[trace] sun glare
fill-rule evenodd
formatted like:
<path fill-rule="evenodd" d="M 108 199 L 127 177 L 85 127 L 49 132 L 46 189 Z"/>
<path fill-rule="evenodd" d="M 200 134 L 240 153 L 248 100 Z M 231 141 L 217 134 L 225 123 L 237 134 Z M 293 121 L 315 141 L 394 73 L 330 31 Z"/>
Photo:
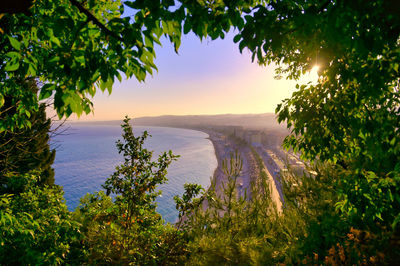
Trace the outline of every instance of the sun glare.
<path fill-rule="evenodd" d="M 320 68 L 320 66 L 318 65 L 314 65 L 310 71 L 308 75 L 310 80 L 313 82 L 317 82 L 319 75 L 318 76 L 318 71 Z"/>
<path fill-rule="evenodd" d="M 318 74 L 318 71 L 320 67 L 319 65 L 314 65 L 310 72 L 310 74 L 315 75 L 313 74 Z"/>

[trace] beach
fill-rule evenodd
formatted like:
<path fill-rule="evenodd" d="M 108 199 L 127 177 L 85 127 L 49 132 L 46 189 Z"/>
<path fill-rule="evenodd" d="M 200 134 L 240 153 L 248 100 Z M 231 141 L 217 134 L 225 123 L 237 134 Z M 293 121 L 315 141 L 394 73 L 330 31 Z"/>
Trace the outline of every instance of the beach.
<path fill-rule="evenodd" d="M 223 161 L 225 160 L 229 163 L 230 158 L 237 152 L 242 162 L 242 169 L 239 176 L 237 177 L 236 188 L 238 192 L 238 196 L 245 196 L 249 201 L 252 196 L 252 184 L 257 184 L 260 171 L 260 167 L 255 158 L 253 153 L 248 144 L 239 141 L 233 137 L 229 137 L 222 133 L 211 130 L 201 129 L 201 130 L 209 135 L 209 139 L 212 143 L 214 147 L 218 165 L 214 172 L 213 178 L 213 182 L 215 182 L 215 187 L 216 195 L 221 198 L 224 197 L 223 186 L 228 182 L 228 178 L 223 169 Z M 266 166 L 263 164 L 261 166 L 267 174 L 270 190 L 271 199 L 275 204 L 279 213 L 282 213 L 282 203 L 277 186 L 273 177 Z M 203 203 L 203 208 L 207 208 L 208 204 L 205 200 Z"/>

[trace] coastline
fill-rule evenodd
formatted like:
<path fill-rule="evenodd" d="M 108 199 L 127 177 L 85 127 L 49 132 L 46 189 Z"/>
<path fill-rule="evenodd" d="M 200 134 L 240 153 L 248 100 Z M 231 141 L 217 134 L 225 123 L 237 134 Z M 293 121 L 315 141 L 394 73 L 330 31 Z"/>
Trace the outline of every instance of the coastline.
<path fill-rule="evenodd" d="M 160 126 L 151 126 L 154 127 L 159 127 L 183 129 L 196 131 L 204 133 L 208 135 L 209 136 L 204 139 L 209 139 L 212 144 L 214 148 L 214 154 L 217 160 L 217 165 L 213 173 L 212 178 L 212 182 L 216 182 L 221 183 L 221 179 L 223 179 L 222 162 L 224 158 L 223 154 L 227 153 L 229 154 L 227 150 L 223 152 L 221 151 L 225 150 L 222 148 L 220 143 L 218 143 L 218 139 L 217 135 L 223 136 L 222 134 L 218 133 L 213 130 L 205 129 L 206 128 L 193 127 L 187 126 L 189 127 L 179 126 L 170 126 L 162 125 Z M 208 185 L 211 186 L 211 183 Z M 209 188 L 208 186 L 207 191 Z"/>
<path fill-rule="evenodd" d="M 225 133 L 221 133 L 215 130 L 197 126 L 196 127 L 186 126 L 158 126 L 160 127 L 179 128 L 181 129 L 192 130 L 204 133 L 208 135 L 205 139 L 210 140 L 213 145 L 215 154 L 217 161 L 217 166 L 215 169 L 208 188 L 205 189 L 207 190 L 211 187 L 211 182 L 215 183 L 215 192 L 218 197 L 223 198 L 224 196 L 223 185 L 228 182 L 228 178 L 222 169 L 223 161 L 225 160 L 229 161 L 231 154 L 237 152 L 242 162 L 242 170 L 237 179 L 236 188 L 238 192 L 238 196 L 245 196 L 247 200 L 252 199 L 252 184 L 257 184 L 259 181 L 259 174 L 261 170 L 267 174 L 269 183 L 270 184 L 271 198 L 276 205 L 279 214 L 282 212 L 283 203 L 283 199 L 279 193 L 275 179 L 266 166 L 264 162 L 260 165 L 251 148 L 247 145 L 229 136 Z M 203 209 L 207 209 L 208 205 L 207 200 L 203 200 Z"/>
<path fill-rule="evenodd" d="M 211 141 L 209 142 L 213 143 L 212 144 L 214 148 L 214 153 L 217 160 L 217 165 L 215 169 L 214 170 L 213 176 L 212 177 L 213 181 L 215 180 L 217 173 L 218 168 L 222 167 L 222 166 L 219 159 L 219 154 L 217 154 L 216 144 L 214 140 L 209 136 L 209 137 L 205 138 Z"/>
<path fill-rule="evenodd" d="M 233 139 L 226 135 L 210 129 L 184 127 L 187 129 L 198 131 L 208 134 L 206 139 L 210 140 L 213 145 L 215 154 L 217 161 L 217 166 L 212 177 L 212 182 L 214 182 L 216 195 L 221 198 L 224 197 L 223 188 L 224 183 L 229 181 L 222 168 L 222 161 L 230 159 L 230 155 L 236 151 L 237 151 L 242 160 L 243 166 L 241 173 L 238 178 L 236 187 L 239 196 L 246 196 L 248 200 L 252 198 L 251 184 L 257 184 L 260 170 L 264 171 L 267 175 L 271 193 L 271 199 L 276 205 L 279 214 L 282 212 L 282 201 L 277 189 L 276 181 L 269 171 L 264 162 L 260 165 L 252 150 L 249 146 L 238 143 Z M 203 200 L 203 209 L 207 209 L 208 205 L 207 200 Z"/>
<path fill-rule="evenodd" d="M 223 160 L 229 160 L 231 155 L 237 151 L 243 163 L 243 167 L 241 173 L 237 179 L 237 190 L 239 196 L 247 196 L 247 198 L 251 198 L 251 183 L 256 181 L 259 171 L 258 166 L 249 147 L 236 144 L 232 139 L 221 133 L 211 130 L 195 128 L 197 129 L 192 129 L 206 133 L 210 136 L 205 138 L 210 140 L 214 147 L 215 155 L 218 163 L 211 181 L 215 183 L 215 191 L 218 196 L 223 197 L 223 184 L 229 181 L 222 168 Z M 207 203 L 204 204 L 203 207 L 207 207 Z"/>
<path fill-rule="evenodd" d="M 87 194 L 102 190 L 101 186 L 105 181 L 115 170 L 115 166 L 121 164 L 121 156 L 115 147 L 115 141 L 121 138 L 121 129 L 119 125 L 91 126 L 73 126 L 73 134 L 59 136 L 56 140 L 63 143 L 57 151 L 57 155 L 53 166 L 56 172 L 55 178 L 57 185 L 63 186 L 65 200 L 70 211 L 74 210 L 79 204 L 81 198 Z M 154 156 L 170 149 L 181 155 L 188 154 L 185 158 L 174 163 L 174 169 L 168 169 L 170 181 L 158 189 L 164 190 L 163 198 L 158 199 L 158 210 L 165 220 L 172 223 L 176 221 L 178 214 L 173 199 L 175 195 L 181 196 L 184 192 L 184 183 L 195 183 L 200 184 L 207 189 L 214 174 L 217 164 L 214 147 L 205 138 L 209 136 L 202 132 L 169 127 L 140 127 L 134 132 L 139 136 L 143 130 L 157 131 L 151 140 L 153 144 L 149 142 L 147 148 L 155 151 Z M 178 153 L 177 147 L 183 148 Z M 192 145 L 192 141 L 197 144 Z M 81 162 L 85 163 L 83 167 Z"/>
<path fill-rule="evenodd" d="M 209 186 L 206 190 L 210 189 L 212 181 L 215 185 L 215 192 L 218 197 L 223 198 L 224 196 L 223 185 L 228 182 L 228 178 L 222 169 L 223 161 L 225 160 L 229 161 L 231 154 L 237 152 L 242 161 L 242 169 L 241 174 L 237 177 L 236 188 L 239 196 L 245 196 L 247 200 L 252 199 L 252 184 L 257 184 L 259 181 L 259 174 L 261 170 L 267 174 L 271 193 L 271 198 L 277 207 L 278 213 L 282 213 L 283 199 L 280 194 L 274 177 L 266 166 L 264 162 L 260 165 L 251 148 L 246 144 L 241 143 L 225 133 L 221 133 L 215 130 L 202 127 L 180 126 L 159 126 L 164 127 L 177 128 L 202 132 L 208 135 L 205 139 L 210 140 L 213 145 L 215 154 L 217 161 L 217 166 L 214 171 Z M 207 209 L 208 205 L 207 200 L 203 200 L 203 209 Z"/>

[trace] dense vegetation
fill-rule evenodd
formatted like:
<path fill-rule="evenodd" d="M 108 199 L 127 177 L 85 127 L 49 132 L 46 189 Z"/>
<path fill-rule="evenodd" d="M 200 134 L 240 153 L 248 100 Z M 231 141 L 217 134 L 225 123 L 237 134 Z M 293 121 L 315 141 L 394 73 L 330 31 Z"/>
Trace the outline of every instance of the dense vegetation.
<path fill-rule="evenodd" d="M 155 69 L 153 47 L 163 35 L 167 36 L 178 50 L 182 33 L 192 31 L 200 37 L 222 38 L 234 26 L 239 32 L 234 39 L 241 50 L 248 48 L 260 64 L 274 62 L 279 65 L 277 75 L 297 78 L 316 64 L 320 66 L 319 83 L 299 85 L 297 91 L 277 107 L 278 121 L 286 121 L 293 134 L 285 140 L 285 145 L 301 153 L 317 172 L 316 176 L 284 175 L 286 205 L 282 214 L 278 215 L 268 197 L 268 189 L 261 175 L 259 183 L 253 186 L 254 196 L 250 199 L 237 198 L 234 186 L 241 159 L 235 158 L 225 167 L 229 182 L 225 190 L 225 197 L 218 198 L 212 188 L 203 194 L 197 185 L 185 185 L 186 193 L 175 201 L 183 219 L 175 226 L 165 225 L 154 209 L 155 186 L 165 181 L 166 168 L 175 157 L 171 154 L 163 154 L 155 163 L 142 145 L 147 135 L 134 138 L 127 120 L 123 126 L 125 139 L 116 146 L 126 159 L 104 186 L 107 191 L 118 195 L 115 201 L 102 192 L 86 196 L 74 214 L 67 211 L 60 187 L 46 185 L 44 171 L 48 170 L 53 156 L 45 145 L 46 133 L 32 147 L 43 150 L 43 165 L 37 164 L 27 173 L 18 160 L 2 170 L 2 193 L 0 197 L 0 259 L 2 264 L 83 264 L 127 263 L 140 264 L 206 264 L 212 262 L 222 264 L 322 264 L 399 264 L 400 228 L 400 97 L 399 92 L 400 38 L 400 7 L 395 0 L 356 1 L 257 1 L 245 0 L 223 1 L 114 1 L 42 0 L 24 2 L 23 8 L 10 4 L 1 8 L 0 23 L 0 133 L 4 139 L 15 134 L 28 136 L 36 129 L 31 121 L 35 116 L 42 124 L 41 129 L 49 128 L 38 101 L 54 97 L 54 106 L 60 116 L 90 112 L 92 105 L 88 97 L 94 95 L 97 89 L 111 91 L 114 78 L 121 78 L 120 73 L 142 80 Z M 42 81 L 39 92 L 27 87 L 31 80 Z M 202 199 L 211 207 L 203 211 Z M 123 17 L 127 9 L 134 17 Z"/>
<path fill-rule="evenodd" d="M 49 139 L 49 135 L 51 124 L 51 119 L 46 118 L 46 103 L 41 103 L 37 111 L 31 113 L 27 121 L 30 126 L 29 130 L 23 129 L 17 129 L 10 131 L 3 132 L 0 136 L 0 185 L 7 183 L 7 175 L 12 174 L 25 174 L 33 170 L 41 170 L 41 175 L 40 183 L 54 185 L 54 171 L 51 167 L 55 157 L 55 150 L 50 150 Z M 16 105 L 11 105 L 8 99 L 5 104 L 0 109 L 0 119 L 3 119 L 11 113 L 15 113 Z M 20 85 L 25 90 L 30 90 L 37 94 L 39 90 L 35 81 L 29 79 Z M 5 186 L 1 186 L 0 191 L 6 192 Z"/>

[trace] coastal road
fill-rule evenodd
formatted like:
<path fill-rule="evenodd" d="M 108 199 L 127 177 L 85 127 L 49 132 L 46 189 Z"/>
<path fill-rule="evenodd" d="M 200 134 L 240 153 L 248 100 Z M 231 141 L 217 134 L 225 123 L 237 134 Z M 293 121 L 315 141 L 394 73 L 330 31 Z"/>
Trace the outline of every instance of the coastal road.
<path fill-rule="evenodd" d="M 271 150 L 263 148 L 264 147 L 256 147 L 256 150 L 259 154 L 263 160 L 265 169 L 268 175 L 271 179 L 272 180 L 271 184 L 273 184 L 273 188 L 272 191 L 276 191 L 276 192 L 279 196 L 280 201 L 281 205 L 285 205 L 283 190 L 281 182 L 280 170 L 284 169 L 284 164 L 280 161 L 278 161 L 276 156 Z"/>
<path fill-rule="evenodd" d="M 278 189 L 278 187 L 275 179 L 266 166 L 264 162 L 260 162 L 262 163 L 261 167 L 263 168 L 262 170 L 266 173 L 269 186 L 270 195 L 271 199 L 275 204 L 277 211 L 279 214 L 282 213 L 282 209 L 284 201 L 283 195 Z"/>

